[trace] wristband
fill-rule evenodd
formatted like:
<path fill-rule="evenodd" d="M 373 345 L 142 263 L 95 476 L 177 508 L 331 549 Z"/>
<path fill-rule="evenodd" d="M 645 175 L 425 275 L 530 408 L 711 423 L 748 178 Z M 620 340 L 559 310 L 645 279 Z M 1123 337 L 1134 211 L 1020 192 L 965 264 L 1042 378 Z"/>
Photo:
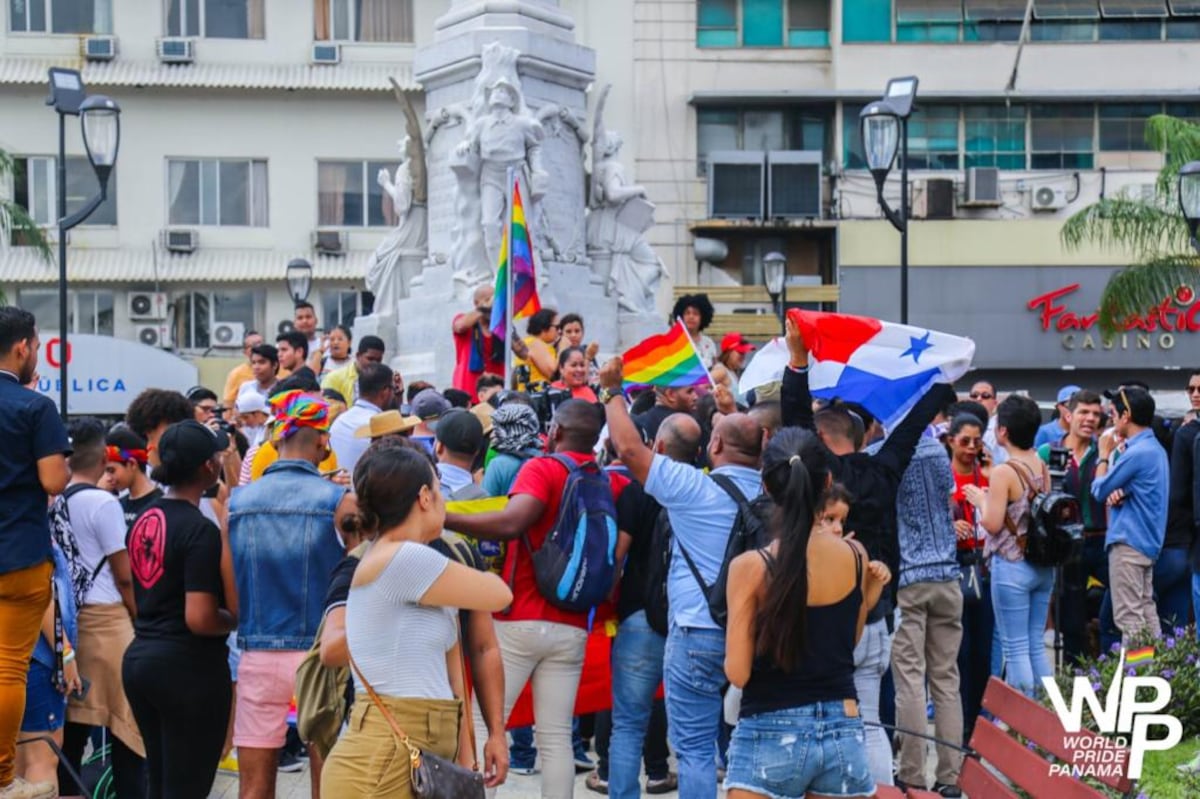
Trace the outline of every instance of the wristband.
<path fill-rule="evenodd" d="M 789 364 L 787 368 L 794 373 L 801 374 L 807 374 L 809 367 L 806 365 L 802 367 L 794 367 Z"/>
<path fill-rule="evenodd" d="M 72 650 L 65 653 L 63 657 L 62 661 L 64 665 L 68 664 L 74 661 L 76 657 L 76 653 Z"/>

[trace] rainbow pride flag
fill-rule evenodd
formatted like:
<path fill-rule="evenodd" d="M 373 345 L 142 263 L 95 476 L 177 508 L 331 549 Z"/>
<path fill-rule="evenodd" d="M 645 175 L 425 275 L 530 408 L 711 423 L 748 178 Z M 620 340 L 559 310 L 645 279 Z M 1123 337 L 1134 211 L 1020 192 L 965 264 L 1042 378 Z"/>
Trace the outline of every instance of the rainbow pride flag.
<path fill-rule="evenodd" d="M 650 385 L 667 388 L 677 388 L 711 383 L 711 379 L 681 320 L 666 333 L 649 337 L 623 354 L 624 382 L 627 387 Z"/>
<path fill-rule="evenodd" d="M 514 180 L 512 185 L 511 206 L 511 221 L 508 229 L 503 232 L 501 251 L 495 282 L 491 332 L 502 339 L 506 337 L 511 322 L 531 316 L 542 308 L 537 293 L 535 269 L 529 231 L 518 182 Z M 513 319 L 508 318 L 510 296 Z"/>
<path fill-rule="evenodd" d="M 1148 646 L 1137 649 L 1129 650 L 1126 653 L 1126 665 L 1138 665 L 1144 663 L 1153 661 L 1155 649 L 1151 646 Z"/>

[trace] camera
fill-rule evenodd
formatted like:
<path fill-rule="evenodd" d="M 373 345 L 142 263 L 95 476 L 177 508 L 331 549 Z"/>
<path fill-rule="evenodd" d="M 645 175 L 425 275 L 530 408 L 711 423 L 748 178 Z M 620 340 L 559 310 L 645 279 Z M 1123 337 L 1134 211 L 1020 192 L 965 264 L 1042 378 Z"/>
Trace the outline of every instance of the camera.
<path fill-rule="evenodd" d="M 564 402 L 572 398 L 572 393 L 568 389 L 553 388 L 546 380 L 535 383 L 527 384 L 527 392 L 532 406 L 537 414 L 543 430 L 548 430 L 556 410 Z"/>
<path fill-rule="evenodd" d="M 1048 470 L 1051 480 L 1051 491 L 1060 492 L 1064 490 L 1065 477 L 1069 466 L 1070 454 L 1066 448 L 1052 444 L 1049 451 L 1048 462 Z"/>

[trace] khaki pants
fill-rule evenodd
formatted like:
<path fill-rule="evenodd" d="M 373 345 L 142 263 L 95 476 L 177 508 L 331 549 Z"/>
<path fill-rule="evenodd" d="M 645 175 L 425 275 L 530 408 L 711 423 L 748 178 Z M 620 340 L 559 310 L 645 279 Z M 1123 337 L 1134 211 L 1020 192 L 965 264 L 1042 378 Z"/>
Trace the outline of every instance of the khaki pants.
<path fill-rule="evenodd" d="M 1114 623 L 1121 632 L 1123 645 L 1128 646 L 1138 634 L 1147 631 L 1156 636 L 1160 633 L 1160 625 L 1153 594 L 1153 576 L 1154 562 L 1138 550 L 1124 544 L 1114 544 L 1108 551 L 1109 577 Z"/>
<path fill-rule="evenodd" d="M 408 750 L 397 738 L 383 715 L 365 693 L 357 693 L 347 733 L 337 742 L 324 764 L 321 776 L 321 795 L 326 799 L 414 799 Z M 441 700 L 380 697 L 400 728 L 420 750 L 448 759 L 456 758 L 460 704 L 459 700 Z"/>
<path fill-rule="evenodd" d="M 0 574 L 0 787 L 7 786 L 13 779 L 15 748 L 25 707 L 26 683 L 30 660 L 40 631 L 42 618 L 51 597 L 51 578 L 53 566 L 49 561 L 23 569 Z"/>
<path fill-rule="evenodd" d="M 924 733 L 926 729 L 926 680 L 934 705 L 935 734 L 937 738 L 957 744 L 962 739 L 963 723 L 957 659 L 962 637 L 962 595 L 957 581 L 916 583 L 899 589 L 900 624 L 894 639 L 891 660 L 896 691 L 896 723 L 898 727 Z M 924 773 L 926 740 L 913 736 L 901 735 L 899 780 L 921 789 L 926 786 Z M 957 750 L 938 745 L 936 782 L 953 785 L 957 783 L 963 757 Z"/>

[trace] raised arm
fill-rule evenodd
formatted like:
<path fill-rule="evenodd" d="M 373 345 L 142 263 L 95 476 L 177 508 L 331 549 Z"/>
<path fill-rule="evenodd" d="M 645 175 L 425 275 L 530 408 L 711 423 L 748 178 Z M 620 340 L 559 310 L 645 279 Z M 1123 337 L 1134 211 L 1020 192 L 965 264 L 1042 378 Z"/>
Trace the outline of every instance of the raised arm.
<path fill-rule="evenodd" d="M 504 541 L 518 538 L 529 529 L 541 516 L 545 507 L 541 501 L 531 495 L 525 494 L 517 494 L 512 496 L 505 508 L 500 511 L 476 514 L 447 513 L 445 525 L 446 529 L 484 540 L 495 540 Z"/>
<path fill-rule="evenodd" d="M 789 365 L 783 372 L 781 388 L 781 410 L 783 425 L 789 427 L 799 427 L 816 432 L 812 407 L 812 397 L 809 387 L 807 370 L 808 364 L 808 348 L 798 327 L 789 316 L 786 320 L 786 334 L 785 339 L 789 352 Z"/>
<path fill-rule="evenodd" d="M 947 384 L 939 383 L 932 386 L 888 436 L 884 443 L 874 457 L 876 461 L 885 465 L 894 472 L 896 479 L 900 480 L 911 461 L 921 437 L 928 426 L 938 414 L 956 398 L 954 390 Z"/>
<path fill-rule="evenodd" d="M 631 417 L 621 392 L 623 381 L 623 364 L 620 358 L 612 358 L 601 368 L 599 379 L 601 387 L 611 392 L 612 396 L 605 404 L 605 409 L 610 439 L 621 461 L 629 470 L 635 480 L 644 485 L 647 479 L 653 459 L 653 451 L 646 446 Z"/>

